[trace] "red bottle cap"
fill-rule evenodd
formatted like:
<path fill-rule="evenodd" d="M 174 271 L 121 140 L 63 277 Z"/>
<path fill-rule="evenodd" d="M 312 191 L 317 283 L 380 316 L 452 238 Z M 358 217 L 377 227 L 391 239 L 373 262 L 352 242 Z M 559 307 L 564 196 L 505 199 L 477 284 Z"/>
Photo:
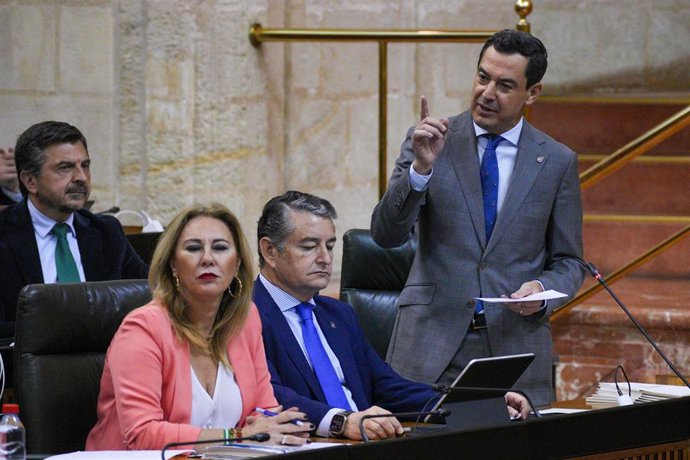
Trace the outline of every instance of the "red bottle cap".
<path fill-rule="evenodd" d="M 6 403 L 2 405 L 2 412 L 3 414 L 10 413 L 18 414 L 19 412 L 19 405 L 15 403 Z"/>

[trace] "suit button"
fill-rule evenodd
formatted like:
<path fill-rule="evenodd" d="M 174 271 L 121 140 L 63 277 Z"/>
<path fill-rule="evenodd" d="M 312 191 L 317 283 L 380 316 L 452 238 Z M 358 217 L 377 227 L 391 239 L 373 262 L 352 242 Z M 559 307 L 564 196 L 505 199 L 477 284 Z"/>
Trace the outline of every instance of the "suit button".
<path fill-rule="evenodd" d="M 488 263 L 484 262 L 482 262 L 479 267 L 481 269 L 479 270 L 484 270 L 488 268 Z"/>
<path fill-rule="evenodd" d="M 467 307 L 473 310 L 475 309 L 476 305 L 476 301 L 474 300 L 469 300 L 467 303 Z"/>

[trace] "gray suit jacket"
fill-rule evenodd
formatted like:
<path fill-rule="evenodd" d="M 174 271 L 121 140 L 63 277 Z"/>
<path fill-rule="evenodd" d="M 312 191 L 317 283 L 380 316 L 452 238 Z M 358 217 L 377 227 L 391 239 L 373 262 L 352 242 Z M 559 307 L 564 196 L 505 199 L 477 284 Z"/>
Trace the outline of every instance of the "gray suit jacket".
<path fill-rule="evenodd" d="M 572 298 L 582 284 L 584 273 L 573 257 L 582 258 L 582 213 L 576 154 L 526 122 L 521 133 L 516 162 L 507 193 L 490 240 L 486 242 L 478 156 L 470 112 L 465 112 L 449 119 L 449 130 L 444 148 L 435 161 L 432 177 L 425 192 L 414 191 L 409 184 L 409 168 L 414 158 L 411 144 L 412 128 L 408 133 L 385 195 L 373 212 L 371 229 L 374 238 L 382 247 L 394 247 L 403 243 L 418 224 L 419 245 L 406 285 L 398 300 L 398 313 L 387 359 L 401 375 L 413 380 L 430 383 L 438 379 L 454 357 L 470 325 L 477 296 L 496 297 L 516 291 L 524 282 L 537 279 L 547 288 L 567 293 L 569 298 L 549 301 L 547 311 L 523 318 L 499 304 L 484 304 L 492 355 L 534 352 L 536 359 L 515 386 L 529 394 L 537 405 L 553 401 L 552 380 L 552 345 L 549 316 L 553 308 Z"/>

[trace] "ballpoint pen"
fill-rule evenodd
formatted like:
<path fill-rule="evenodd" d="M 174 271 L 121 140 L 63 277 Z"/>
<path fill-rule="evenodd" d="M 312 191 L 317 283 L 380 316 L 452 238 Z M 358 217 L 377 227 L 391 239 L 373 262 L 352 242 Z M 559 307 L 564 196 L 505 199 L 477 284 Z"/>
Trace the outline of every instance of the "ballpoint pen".
<path fill-rule="evenodd" d="M 254 411 L 268 417 L 273 417 L 278 415 L 279 414 L 266 409 L 257 407 Z M 298 426 L 304 426 L 306 425 L 303 421 L 294 419 L 289 422 Z"/>

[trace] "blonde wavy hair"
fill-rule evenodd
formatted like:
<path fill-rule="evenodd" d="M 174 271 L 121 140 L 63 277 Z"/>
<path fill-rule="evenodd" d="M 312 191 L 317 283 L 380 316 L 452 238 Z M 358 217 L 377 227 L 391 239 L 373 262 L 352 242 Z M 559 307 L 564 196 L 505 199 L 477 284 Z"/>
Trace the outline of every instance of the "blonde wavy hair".
<path fill-rule="evenodd" d="M 213 203 L 206 205 L 193 205 L 180 212 L 167 227 L 156 246 L 149 273 L 148 281 L 153 297 L 164 305 L 167 310 L 176 333 L 180 339 L 188 341 L 190 345 L 201 351 L 209 354 L 218 361 L 230 367 L 227 355 L 227 343 L 242 327 L 246 319 L 250 307 L 254 277 L 249 246 L 238 220 L 232 212 L 221 204 Z M 228 289 L 234 292 L 234 297 L 226 290 L 217 313 L 210 337 L 205 337 L 196 330 L 186 316 L 187 304 L 183 297 L 176 289 L 171 264 L 174 258 L 179 237 L 190 220 L 202 216 L 215 218 L 226 224 L 232 235 L 240 262 L 237 278 L 232 280 Z"/>

